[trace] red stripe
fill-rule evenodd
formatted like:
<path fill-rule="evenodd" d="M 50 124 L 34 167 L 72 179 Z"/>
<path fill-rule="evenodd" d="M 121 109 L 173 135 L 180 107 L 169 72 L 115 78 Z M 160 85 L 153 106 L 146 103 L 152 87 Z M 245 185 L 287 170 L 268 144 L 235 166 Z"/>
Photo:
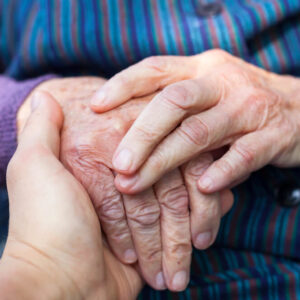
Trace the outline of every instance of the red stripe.
<path fill-rule="evenodd" d="M 57 42 L 59 52 L 63 58 L 64 59 L 70 61 L 70 59 L 66 52 L 65 51 L 63 46 L 61 30 L 62 26 L 61 21 L 61 10 L 60 1 L 54 1 L 55 8 L 54 9 L 54 16 L 53 20 L 55 20 L 55 30 L 57 39 L 56 43 Z"/>
<path fill-rule="evenodd" d="M 176 16 L 174 11 L 175 1 L 176 0 L 168 0 L 169 5 L 169 9 L 171 13 L 172 24 L 175 31 L 175 36 L 176 44 L 178 47 L 179 53 L 180 55 L 184 55 L 184 51 L 182 38 L 181 37 L 179 28 L 178 23 L 176 19 Z"/>
<path fill-rule="evenodd" d="M 276 11 L 276 20 L 278 20 L 282 19 L 283 16 L 284 18 L 283 12 L 279 6 L 279 3 L 278 5 L 277 0 L 275 0 L 273 3 L 275 11 Z"/>
<path fill-rule="evenodd" d="M 122 0 L 118 0 L 119 12 L 119 16 L 121 25 L 121 35 L 122 45 L 124 49 L 126 57 L 129 62 L 133 62 L 134 60 L 134 59 L 133 55 L 129 46 L 129 41 L 128 32 L 126 29 L 128 26 L 126 20 L 128 17 L 125 12 L 124 1 Z"/>
<path fill-rule="evenodd" d="M 167 54 L 167 52 L 164 37 L 163 39 L 162 29 L 162 25 L 160 21 L 158 10 L 158 8 L 157 1 L 152 1 L 151 4 L 152 4 L 152 8 L 153 14 L 155 21 L 155 28 L 156 34 L 158 38 L 158 42 L 159 52 L 162 54 Z"/>
<path fill-rule="evenodd" d="M 264 28 L 268 25 L 267 18 L 265 14 L 263 9 L 262 8 L 260 4 L 253 4 L 253 6 L 258 13 L 259 15 L 260 21 L 261 19 L 262 27 Z"/>
<path fill-rule="evenodd" d="M 268 226 L 266 235 L 267 237 L 265 243 L 265 247 L 264 251 L 267 252 L 273 253 L 273 244 L 274 240 L 277 235 L 277 232 L 275 232 L 276 226 L 277 221 L 278 223 L 278 217 L 280 213 L 281 209 L 282 208 L 276 207 L 272 213 L 270 220 L 266 226 Z"/>
<path fill-rule="evenodd" d="M 213 48 L 220 48 L 221 46 L 221 44 L 218 37 L 216 29 L 216 24 L 214 23 L 212 18 L 209 18 L 207 22 L 207 27 L 209 31 L 212 38 Z"/>
<path fill-rule="evenodd" d="M 224 20 L 226 24 L 226 28 L 228 29 L 229 35 L 233 49 L 232 49 L 234 54 L 239 55 L 240 53 L 240 52 L 237 45 L 239 43 L 236 37 L 237 37 L 236 33 L 234 32 L 233 27 L 234 26 L 230 15 L 228 12 L 227 8 L 225 11 L 224 9 Z"/>
<path fill-rule="evenodd" d="M 43 31 L 41 30 L 39 30 L 37 37 L 36 45 L 35 46 L 37 54 L 38 60 L 41 66 L 45 66 L 46 65 L 46 61 L 44 56 L 43 45 L 44 47 L 43 40 L 43 36 L 44 38 Z"/>
<path fill-rule="evenodd" d="M 288 218 L 288 222 L 285 235 L 286 237 L 285 236 L 284 254 L 287 255 L 292 255 L 294 254 L 293 243 L 294 238 L 299 238 L 299 236 L 294 237 L 295 230 L 297 230 L 296 227 L 296 226 L 300 224 L 296 221 L 298 220 L 297 215 L 298 211 L 297 209 L 293 209 L 290 214 Z"/>
<path fill-rule="evenodd" d="M 109 22 L 109 13 L 107 0 L 99 0 L 100 4 L 101 4 L 102 16 L 103 23 L 102 28 L 104 28 L 104 35 L 105 45 L 106 45 L 108 49 L 108 53 L 110 56 L 115 66 L 120 66 L 120 65 L 116 58 L 114 54 L 113 48 L 110 39 L 110 34 L 109 27 L 110 29 Z"/>
<path fill-rule="evenodd" d="M 257 49 L 261 49 L 262 50 L 257 50 L 256 52 L 257 54 L 260 58 L 262 62 L 264 68 L 268 70 L 272 69 L 271 68 L 271 67 L 267 58 L 261 38 L 257 38 L 256 42 L 257 44 Z"/>
<path fill-rule="evenodd" d="M 24 65 L 27 70 L 31 70 L 32 69 L 31 62 L 29 54 L 30 54 L 30 50 L 29 52 L 28 49 L 30 46 L 30 39 L 34 22 L 36 19 L 38 8 L 35 4 L 29 14 L 28 22 L 26 28 L 26 30 L 24 36 L 24 43 L 22 48 L 22 52 L 24 59 Z"/>
<path fill-rule="evenodd" d="M 297 281 L 293 272 L 292 272 L 288 269 L 286 267 L 283 263 L 281 263 L 277 265 L 278 269 L 287 275 L 289 279 L 287 280 L 289 281 L 284 283 L 288 286 L 289 293 L 291 297 L 288 299 L 297 299 L 299 298 L 297 294 Z"/>
<path fill-rule="evenodd" d="M 236 200 L 236 206 L 234 210 L 232 210 L 232 214 L 231 221 L 229 227 L 227 239 L 228 243 L 227 246 L 234 246 L 240 242 L 238 240 L 237 242 L 236 233 L 236 229 L 240 227 L 239 222 L 240 218 L 242 215 L 245 207 L 244 202 L 245 204 L 245 194 L 244 196 L 245 190 L 243 189 L 239 189 L 239 198 L 237 202 Z"/>
<path fill-rule="evenodd" d="M 76 53 L 78 58 L 84 57 L 81 52 L 80 50 L 78 38 L 79 34 L 78 33 L 78 22 L 77 9 L 76 11 L 77 6 L 75 2 L 74 1 L 70 1 L 71 9 L 71 27 L 70 25 L 71 32 L 71 36 L 72 44 L 74 48 L 75 53 Z"/>
<path fill-rule="evenodd" d="M 284 70 L 285 70 L 287 66 L 287 63 L 283 55 L 279 42 L 279 38 L 277 32 L 274 31 L 276 30 L 272 30 L 271 34 L 271 38 L 273 41 L 273 45 L 276 52 L 277 56 L 279 60 L 280 65 L 283 71 Z"/>

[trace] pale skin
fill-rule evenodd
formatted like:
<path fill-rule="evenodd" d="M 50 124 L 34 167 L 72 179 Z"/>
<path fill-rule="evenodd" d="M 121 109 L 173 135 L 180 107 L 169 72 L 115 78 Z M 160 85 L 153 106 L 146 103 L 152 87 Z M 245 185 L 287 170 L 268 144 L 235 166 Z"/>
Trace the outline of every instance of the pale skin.
<path fill-rule="evenodd" d="M 60 143 L 60 133 L 63 123 L 63 116 L 60 106 L 49 94 L 39 93 L 34 97 L 33 110 L 20 136 L 18 148 L 8 167 L 7 176 L 10 209 L 9 232 L 7 243 L 0 264 L 0 282 L 1 298 L 6 300 L 19 299 L 29 300 L 52 299 L 85 299 L 89 300 L 98 299 L 135 299 L 142 287 L 142 279 L 134 267 L 121 263 L 112 253 L 103 241 L 99 220 L 91 201 L 85 189 L 59 161 Z"/>
<path fill-rule="evenodd" d="M 226 146 L 220 158 L 213 162 L 198 178 L 198 190 L 204 193 L 210 194 L 235 185 L 253 172 L 268 164 L 280 167 L 300 166 L 300 80 L 294 77 L 275 74 L 256 67 L 221 50 L 211 50 L 199 55 L 188 57 L 179 57 L 165 56 L 148 58 L 116 75 L 107 82 L 94 96 L 91 105 L 95 112 L 107 111 L 135 97 L 158 91 L 158 93 L 139 116 L 121 142 L 114 154 L 113 166 L 118 174 L 115 181 L 117 188 L 124 193 L 137 193 L 156 182 L 161 176 L 189 160 L 206 152 Z"/>
<path fill-rule="evenodd" d="M 120 141 L 135 120 L 153 96 L 134 100 L 110 112 L 99 115 L 92 112 L 89 107 L 90 98 L 105 81 L 95 77 L 78 77 L 80 78 L 53 79 L 38 86 L 34 91 L 46 91 L 51 93 L 61 105 L 65 116 L 61 140 L 60 158 L 63 163 L 81 183 L 85 188 L 91 198 L 109 244 L 115 255 L 122 261 L 126 263 L 132 263 L 136 261 L 136 257 L 126 257 L 126 250 L 133 249 L 136 253 L 140 269 L 144 279 L 153 287 L 157 289 L 168 288 L 175 291 L 183 290 L 188 283 L 192 241 L 198 249 L 203 249 L 212 244 L 217 234 L 220 218 L 228 211 L 232 204 L 232 194 L 227 190 L 206 197 L 196 189 L 196 180 L 212 160 L 209 154 L 191 161 L 180 171 L 177 169 L 163 177 L 158 183 L 144 192 L 137 195 L 123 195 L 114 187 L 114 175 L 112 171 L 112 156 Z M 30 111 L 30 95 L 18 113 L 19 127 L 22 127 Z M 212 235 L 205 240 L 198 239 L 199 234 L 207 231 L 212 229 Z M 215 221 L 214 225 L 211 229 L 211 218 Z"/>

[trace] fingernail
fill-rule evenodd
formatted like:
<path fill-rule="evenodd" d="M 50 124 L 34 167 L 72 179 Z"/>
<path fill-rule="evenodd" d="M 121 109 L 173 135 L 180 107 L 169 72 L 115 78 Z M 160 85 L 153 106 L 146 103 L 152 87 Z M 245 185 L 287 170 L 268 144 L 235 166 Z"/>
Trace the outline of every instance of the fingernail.
<path fill-rule="evenodd" d="M 135 251 L 133 249 L 129 249 L 125 251 L 124 256 L 125 259 L 127 263 L 133 263 L 137 260 L 137 256 Z"/>
<path fill-rule="evenodd" d="M 196 247 L 201 249 L 206 248 L 210 245 L 212 237 L 212 236 L 211 232 L 203 232 L 205 233 L 200 233 L 196 238 L 195 244 Z"/>
<path fill-rule="evenodd" d="M 125 171 L 129 169 L 132 163 L 133 159 L 133 155 L 131 151 L 130 150 L 125 148 L 120 151 L 117 156 L 113 158 L 113 165 L 116 169 L 121 171 Z"/>
<path fill-rule="evenodd" d="M 135 185 L 139 178 L 139 175 L 135 175 L 131 177 L 126 176 L 121 174 L 120 173 L 117 177 L 117 180 L 119 184 L 122 188 L 131 188 Z"/>
<path fill-rule="evenodd" d="M 207 189 L 211 189 L 213 185 L 213 182 L 211 178 L 207 176 L 202 177 L 199 181 L 199 184 L 202 188 Z"/>
<path fill-rule="evenodd" d="M 172 282 L 172 286 L 174 290 L 179 291 L 180 291 L 186 288 L 187 282 L 187 273 L 184 271 L 178 271 L 174 276 Z"/>
<path fill-rule="evenodd" d="M 107 94 L 104 87 L 102 87 L 101 90 L 100 90 L 92 97 L 91 101 L 91 105 L 95 106 L 99 106 L 103 105 L 107 102 L 108 102 L 106 98 L 107 96 Z"/>
<path fill-rule="evenodd" d="M 39 92 L 35 92 L 32 97 L 31 102 L 31 110 L 32 112 L 40 105 L 41 101 L 41 97 Z"/>
<path fill-rule="evenodd" d="M 158 289 L 165 289 L 166 287 L 166 286 L 163 274 L 162 272 L 161 272 L 157 274 L 156 279 L 156 285 Z"/>

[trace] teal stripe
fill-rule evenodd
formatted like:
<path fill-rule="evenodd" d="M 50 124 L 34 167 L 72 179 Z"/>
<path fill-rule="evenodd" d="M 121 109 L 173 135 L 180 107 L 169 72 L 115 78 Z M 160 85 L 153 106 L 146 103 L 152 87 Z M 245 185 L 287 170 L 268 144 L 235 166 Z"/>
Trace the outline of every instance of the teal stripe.
<path fill-rule="evenodd" d="M 121 31 L 117 29 L 121 28 L 120 24 L 118 7 L 118 3 L 114 0 L 108 0 L 110 1 L 105 1 L 107 2 L 109 19 L 109 37 L 113 52 L 115 57 L 121 65 L 125 65 L 126 63 L 126 56 L 121 39 Z"/>
<path fill-rule="evenodd" d="M 174 35 L 174 29 L 171 20 L 170 11 L 168 5 L 167 0 L 161 0 L 163 1 L 158 1 L 159 15 L 161 22 L 161 27 L 162 33 L 164 37 L 166 48 L 167 49 L 169 54 L 175 54 L 179 52 L 176 46 Z"/>
<path fill-rule="evenodd" d="M 253 221 L 252 227 L 252 231 L 254 232 L 258 232 L 259 227 L 258 227 L 261 221 L 262 215 L 265 211 L 265 209 L 267 205 L 266 201 L 263 200 L 265 199 L 260 199 L 259 200 L 260 196 L 261 195 L 257 194 L 254 196 L 259 199 L 256 202 L 257 204 L 257 208 L 255 211 L 255 215 L 256 215 Z M 252 235 L 250 239 L 249 244 L 249 245 L 252 249 L 256 247 L 255 246 L 257 242 L 257 235 L 253 234 Z"/>
<path fill-rule="evenodd" d="M 40 30 L 40 25 L 38 21 L 38 11 L 36 11 L 34 17 L 31 33 L 28 45 L 28 50 L 30 54 L 28 57 L 29 60 L 27 66 L 31 68 L 34 68 L 38 66 L 39 64 L 38 56 L 37 51 L 37 47 L 38 47 L 37 43 L 37 39 L 39 28 Z"/>
<path fill-rule="evenodd" d="M 204 49 L 203 45 L 202 45 L 199 33 L 198 34 L 199 28 L 199 22 L 196 21 L 198 20 L 195 20 L 194 16 L 187 16 L 186 19 L 186 21 L 188 29 L 191 39 L 193 49 L 195 54 L 202 52 Z M 188 11 L 193 11 L 194 9 L 191 2 L 193 0 L 184 0 L 186 1 L 182 1 L 182 6 L 184 7 L 184 11 L 190 12 Z"/>
<path fill-rule="evenodd" d="M 95 13 L 99 12 L 99 16 L 98 17 L 99 23 L 98 27 L 100 36 L 99 39 L 101 43 L 100 47 L 103 49 L 103 52 L 105 56 L 104 59 L 106 63 L 110 63 L 110 65 L 112 60 L 112 56 L 114 57 L 110 51 L 108 50 L 108 46 L 106 42 L 105 41 L 105 35 L 103 23 L 103 15 L 104 11 L 103 11 L 99 1 L 95 1 L 95 6 L 97 7 L 97 11 Z M 105 1 L 107 0 L 102 0 Z M 101 59 L 100 56 L 99 58 Z M 97 52 L 98 54 L 98 51 Z"/>
<path fill-rule="evenodd" d="M 130 29 L 130 22 L 129 18 L 128 5 L 127 6 L 124 2 L 123 4 L 123 6 L 125 17 L 125 23 L 126 28 L 125 28 L 127 35 L 127 45 L 129 49 L 130 53 L 134 60 L 134 63 L 137 59 L 137 53 L 134 52 L 133 43 L 131 40 L 132 37 Z M 120 0 L 122 1 L 124 0 Z"/>
<path fill-rule="evenodd" d="M 174 48 L 172 44 L 172 40 L 169 33 L 167 21 L 165 19 L 165 13 L 164 9 L 165 1 L 157 1 L 158 16 L 160 20 L 161 28 L 160 28 L 163 38 L 165 46 L 167 53 L 174 54 L 175 52 Z"/>
<path fill-rule="evenodd" d="M 282 216 L 281 225 L 281 229 L 279 232 L 279 242 L 278 247 L 279 245 L 279 253 L 282 254 L 288 254 L 286 253 L 285 253 L 286 239 L 287 229 L 288 225 L 289 217 L 291 214 L 292 210 L 285 209 L 283 212 Z M 288 242 L 290 242 L 289 240 Z"/>
<path fill-rule="evenodd" d="M 222 45 L 222 48 L 230 52 L 232 52 L 233 47 L 231 43 L 229 30 L 228 29 L 225 21 L 223 17 L 221 16 L 217 16 L 219 17 L 212 18 L 213 23 L 216 30 L 218 43 L 220 45 Z"/>
<path fill-rule="evenodd" d="M 146 0 L 148 10 L 149 12 L 149 16 L 151 27 L 151 32 L 153 32 L 153 37 L 155 49 L 156 53 L 160 53 L 160 49 L 159 44 L 157 30 L 161 30 L 155 26 L 155 19 L 153 10 L 154 10 L 152 2 L 152 0 L 148 0 L 147 2 Z"/>
<path fill-rule="evenodd" d="M 173 0 L 174 7 L 176 22 L 179 26 L 178 25 L 178 30 L 181 38 L 180 39 L 179 43 L 181 43 L 184 53 L 184 55 L 188 55 L 189 51 L 188 50 L 188 44 L 187 39 L 183 26 L 184 26 L 183 23 L 184 22 L 183 17 L 180 13 L 179 1 Z M 181 26 L 179 25 L 180 23 L 181 25 Z"/>
<path fill-rule="evenodd" d="M 140 51 L 143 55 L 144 57 L 149 56 L 151 55 L 150 46 L 149 47 L 148 36 L 144 15 L 142 12 L 144 11 L 142 1 L 135 1 L 133 7 L 133 8 L 136 24 L 140 24 L 137 28 L 137 39 Z"/>
<path fill-rule="evenodd" d="M 71 39 L 71 25 L 72 27 L 70 15 L 71 17 L 71 10 L 70 1 L 61 1 L 61 17 L 60 21 L 62 25 L 61 32 L 62 30 L 63 43 L 65 47 L 65 50 L 70 58 L 75 62 L 78 58 L 73 47 L 74 46 Z"/>

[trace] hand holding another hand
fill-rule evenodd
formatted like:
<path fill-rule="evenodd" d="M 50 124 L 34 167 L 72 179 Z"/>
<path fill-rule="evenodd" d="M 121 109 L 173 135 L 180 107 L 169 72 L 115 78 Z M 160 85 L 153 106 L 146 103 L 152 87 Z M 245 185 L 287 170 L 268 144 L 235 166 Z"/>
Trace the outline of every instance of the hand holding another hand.
<path fill-rule="evenodd" d="M 139 116 L 120 143 L 114 155 L 113 166 L 118 174 L 115 181 L 117 188 L 124 193 L 134 193 L 142 191 L 158 180 L 162 175 L 205 152 L 221 148 L 225 146 L 230 147 L 222 157 L 210 165 L 199 178 L 198 187 L 203 193 L 213 193 L 234 185 L 254 171 L 268 164 L 272 164 L 281 167 L 296 166 L 300 164 L 300 99 L 299 95 L 300 85 L 299 79 L 287 76 L 277 75 L 251 65 L 221 50 L 212 50 L 199 55 L 188 57 L 165 56 L 148 58 L 114 76 L 95 95 L 92 101 L 92 108 L 97 112 L 106 111 L 135 97 L 145 95 L 162 89 Z"/>
<path fill-rule="evenodd" d="M 37 93 L 34 99 L 32 113 L 19 137 L 19 143 L 18 148 L 8 167 L 7 179 L 10 205 L 9 233 L 7 242 L 0 265 L 1 299 L 135 299 L 142 286 L 142 281 L 136 270 L 131 266 L 125 265 L 118 261 L 103 242 L 99 222 L 91 201 L 83 186 L 65 168 L 58 159 L 60 148 L 60 132 L 63 122 L 63 116 L 60 108 L 56 101 L 48 95 L 43 93 Z"/>
<path fill-rule="evenodd" d="M 138 257 L 140 269 L 146 281 L 153 287 L 157 289 L 163 289 L 167 287 L 172 290 L 183 290 L 188 283 L 191 254 L 191 239 L 197 248 L 203 249 L 212 244 L 217 234 L 221 216 L 226 213 L 232 204 L 232 195 L 227 191 L 209 196 L 202 195 L 196 188 L 196 178 L 202 173 L 212 158 L 207 154 L 194 160 L 187 165 L 182 172 L 177 169 L 163 178 L 156 184 L 144 192 L 136 195 L 128 195 L 119 193 L 114 184 L 115 175 L 112 170 L 112 156 L 120 141 L 135 120 L 153 96 L 133 100 L 118 108 L 109 112 L 99 115 L 92 113 L 89 107 L 89 101 L 94 92 L 103 84 L 104 80 L 93 77 L 81 77 L 77 78 L 55 79 L 39 85 L 36 90 L 47 91 L 55 96 L 63 108 L 65 119 L 62 131 L 60 158 L 63 163 L 83 185 L 90 195 L 108 242 L 115 255 L 124 263 L 134 263 Z M 20 119 L 26 119 L 26 104 L 22 107 Z M 128 257 L 128 250 L 132 254 Z"/>

